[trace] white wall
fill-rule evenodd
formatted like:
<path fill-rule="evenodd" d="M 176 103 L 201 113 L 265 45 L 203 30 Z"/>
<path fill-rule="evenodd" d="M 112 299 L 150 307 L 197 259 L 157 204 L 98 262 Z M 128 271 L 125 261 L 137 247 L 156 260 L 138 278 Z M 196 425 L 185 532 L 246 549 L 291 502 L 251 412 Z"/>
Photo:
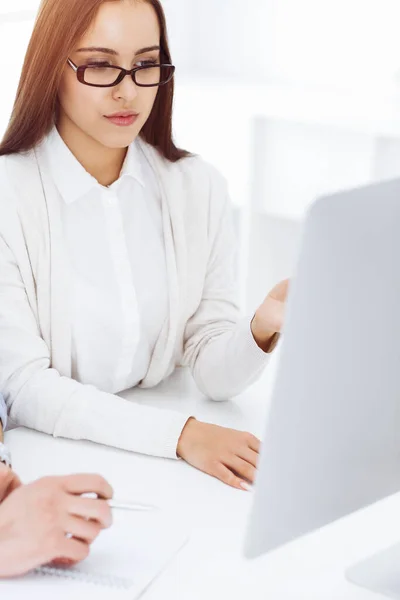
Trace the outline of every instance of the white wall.
<path fill-rule="evenodd" d="M 0 137 L 7 125 L 14 101 L 26 49 L 32 29 L 32 21 L 26 20 L 18 20 L 13 14 L 13 21 L 4 20 L 0 12 L 0 71 L 2 79 L 0 98 Z"/>
<path fill-rule="evenodd" d="M 360 86 L 372 89 L 376 86 L 390 85 L 400 68 L 400 39 L 398 33 L 400 18 L 400 5 L 398 0 L 247 0 L 186 0 L 192 15 L 191 31 L 194 20 L 196 36 L 190 44 L 196 48 L 197 65 L 200 70 L 212 75 L 232 76 L 241 75 L 246 79 L 272 78 L 283 81 L 355 88 Z M 168 0 L 165 5 L 181 5 L 181 0 Z"/>
<path fill-rule="evenodd" d="M 209 76 L 222 76 L 226 78 L 234 78 L 238 77 L 243 81 L 258 81 L 267 77 L 273 62 L 272 51 L 272 39 L 273 23 L 271 12 L 272 5 L 269 1 L 260 0 L 189 0 L 193 10 L 193 14 L 196 21 L 196 37 L 194 43 L 196 50 L 196 60 L 198 71 Z"/>
<path fill-rule="evenodd" d="M 264 149 L 264 170 L 261 175 L 262 196 L 259 200 L 259 208 L 271 214 L 292 218 L 296 217 L 301 218 L 306 208 L 320 195 L 368 183 L 372 179 L 375 142 L 371 135 L 338 130 L 333 127 L 275 120 L 263 120 L 259 126 L 263 126 Z"/>
<path fill-rule="evenodd" d="M 164 0 L 162 3 L 166 14 L 168 29 L 170 47 L 174 63 L 179 71 L 187 71 L 193 68 L 196 51 L 193 42 L 195 38 L 196 26 L 195 20 L 193 17 L 193 5 L 192 0 Z"/>

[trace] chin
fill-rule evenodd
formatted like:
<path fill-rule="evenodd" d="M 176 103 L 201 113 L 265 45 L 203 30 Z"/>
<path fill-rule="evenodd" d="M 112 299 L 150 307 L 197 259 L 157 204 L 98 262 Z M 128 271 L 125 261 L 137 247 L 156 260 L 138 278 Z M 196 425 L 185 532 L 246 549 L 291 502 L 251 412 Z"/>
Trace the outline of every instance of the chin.
<path fill-rule="evenodd" d="M 136 131 L 134 132 L 122 131 L 117 135 L 106 135 L 102 138 L 96 137 L 97 141 L 104 146 L 111 149 L 118 149 L 125 148 L 131 144 L 136 138 L 140 133 Z"/>

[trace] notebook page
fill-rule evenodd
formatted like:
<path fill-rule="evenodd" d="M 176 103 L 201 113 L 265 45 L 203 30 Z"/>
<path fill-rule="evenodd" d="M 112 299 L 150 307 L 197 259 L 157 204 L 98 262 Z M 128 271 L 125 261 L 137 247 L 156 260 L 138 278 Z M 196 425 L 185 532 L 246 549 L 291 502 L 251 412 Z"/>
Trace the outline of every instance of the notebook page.
<path fill-rule="evenodd" d="M 114 525 L 109 529 L 104 531 L 94 543 L 89 557 L 83 562 L 70 569 L 62 569 L 54 570 L 54 574 L 32 574 L 12 581 L 0 582 L 0 596 L 12 600 L 25 598 L 29 589 L 30 600 L 35 597 L 45 600 L 56 597 L 61 599 L 70 598 L 79 593 L 85 600 L 106 598 L 134 600 L 168 564 L 188 540 L 188 532 L 176 516 L 172 516 L 168 511 L 157 510 L 148 512 L 114 511 Z"/>

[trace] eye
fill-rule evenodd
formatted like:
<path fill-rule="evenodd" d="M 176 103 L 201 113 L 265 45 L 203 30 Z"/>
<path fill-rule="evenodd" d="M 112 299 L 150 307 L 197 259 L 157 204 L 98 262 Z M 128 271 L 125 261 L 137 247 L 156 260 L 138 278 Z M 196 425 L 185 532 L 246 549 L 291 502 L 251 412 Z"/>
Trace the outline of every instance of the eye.
<path fill-rule="evenodd" d="M 109 62 L 103 61 L 91 61 L 87 63 L 87 66 L 95 66 L 99 67 L 112 66 Z"/>
<path fill-rule="evenodd" d="M 136 63 L 138 67 L 153 66 L 159 63 L 158 62 L 156 59 L 148 59 L 140 61 L 139 61 Z"/>

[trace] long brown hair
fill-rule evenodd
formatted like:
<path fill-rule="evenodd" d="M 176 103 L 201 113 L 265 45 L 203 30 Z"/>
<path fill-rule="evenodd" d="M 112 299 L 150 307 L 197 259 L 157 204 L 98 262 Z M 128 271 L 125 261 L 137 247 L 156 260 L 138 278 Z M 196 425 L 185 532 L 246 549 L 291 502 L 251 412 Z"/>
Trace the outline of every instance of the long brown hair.
<path fill-rule="evenodd" d="M 104 0 L 42 0 L 28 47 L 23 66 L 10 121 L 0 146 L 0 155 L 18 153 L 30 150 L 43 140 L 54 124 L 59 110 L 58 99 L 58 91 L 66 61 L 76 45 L 89 28 Z M 174 145 L 172 133 L 172 115 L 174 91 L 174 80 L 160 87 L 151 113 L 140 134 L 145 141 L 157 148 L 166 159 L 175 162 L 190 154 Z M 151 5 L 156 12 L 161 30 L 161 60 L 172 63 L 169 47 L 165 14 L 159 0 L 142 0 Z"/>

